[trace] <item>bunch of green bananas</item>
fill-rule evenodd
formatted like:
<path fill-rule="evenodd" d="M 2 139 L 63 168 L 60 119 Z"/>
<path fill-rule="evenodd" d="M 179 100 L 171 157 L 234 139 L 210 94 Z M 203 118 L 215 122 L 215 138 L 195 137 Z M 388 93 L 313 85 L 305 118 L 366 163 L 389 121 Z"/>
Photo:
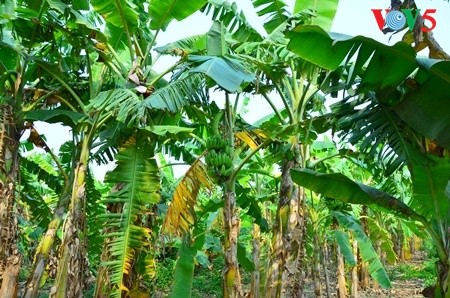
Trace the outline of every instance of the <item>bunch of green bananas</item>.
<path fill-rule="evenodd" d="M 215 136 L 206 140 L 206 147 L 208 151 L 205 157 L 205 160 L 212 175 L 222 179 L 228 178 L 231 174 L 233 170 L 232 150 L 228 142 L 219 136 Z"/>

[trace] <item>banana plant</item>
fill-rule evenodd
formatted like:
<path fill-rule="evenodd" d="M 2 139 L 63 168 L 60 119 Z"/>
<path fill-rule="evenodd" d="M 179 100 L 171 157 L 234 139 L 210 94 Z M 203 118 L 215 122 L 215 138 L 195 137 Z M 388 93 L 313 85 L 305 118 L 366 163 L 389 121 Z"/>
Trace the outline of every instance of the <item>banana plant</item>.
<path fill-rule="evenodd" d="M 21 15 L 14 13 L 14 6 L 7 12 L 12 15 L 5 26 L 16 33 L 17 43 L 25 46 L 17 48 L 11 40 L 12 34 L 2 35 L 1 48 L 9 54 L 4 58 L 24 57 L 21 71 L 28 73 L 18 86 L 24 86 L 29 82 L 38 82 L 38 88 L 29 88 L 33 101 L 25 105 L 26 119 L 53 122 L 62 121 L 73 128 L 76 141 L 80 148 L 77 166 L 73 168 L 73 187 L 69 194 L 70 199 L 69 214 L 66 219 L 61 261 L 56 284 L 51 296 L 80 295 L 84 288 L 86 257 L 84 248 L 86 244 L 85 212 L 84 208 L 86 175 L 92 147 L 103 129 L 109 129 L 114 126 L 114 118 L 117 129 L 130 112 L 141 117 L 132 124 L 148 123 L 145 110 L 157 109 L 175 112 L 190 100 L 195 101 L 204 96 L 190 97 L 203 84 L 200 75 L 181 78 L 170 87 L 164 84 L 163 76 L 174 69 L 176 64 L 160 75 L 153 72 L 143 73 L 142 68 L 152 64 L 150 52 L 155 44 L 156 37 L 172 19 L 181 20 L 199 9 L 205 2 L 199 1 L 188 7 L 155 0 L 150 7 L 150 19 L 142 4 L 133 5 L 129 2 L 118 2 L 110 6 L 98 1 L 92 1 L 93 10 L 86 14 L 81 12 L 90 6 L 88 1 L 78 1 L 67 3 L 56 1 L 28 1 L 16 5 L 27 7 Z M 38 252 L 36 263 L 44 265 L 35 266 L 27 287 L 27 297 L 35 297 L 45 266 L 46 258 L 54 240 L 48 239 Z M 127 110 L 118 111 L 107 104 L 110 100 L 134 102 L 134 106 Z M 48 230 L 57 230 L 62 220 L 67 204 L 55 213 L 55 220 Z M 111 156 L 122 143 L 108 143 L 103 140 L 101 150 Z M 152 32 L 137 26 L 140 17 L 151 25 Z M 104 18 L 106 31 L 97 28 L 96 21 Z M 47 43 L 49 37 L 58 45 L 60 51 L 56 51 Z M 35 81 L 37 69 L 46 73 L 42 80 Z M 68 264 L 75 268 L 76 276 L 69 276 Z M 77 30 L 73 31 L 64 30 L 68 24 Z M 115 83 L 126 88 L 110 89 Z M 138 96 L 147 97 L 146 101 L 141 101 Z M 127 52 L 130 59 L 122 59 Z M 36 33 L 31 37 L 27 34 L 31 31 Z M 5 61 L 5 65 L 10 66 L 10 62 Z M 97 103 L 103 100 L 105 105 Z M 34 19 L 40 20 L 33 24 Z M 63 27 L 61 20 L 66 22 Z"/>
<path fill-rule="evenodd" d="M 398 199 L 389 194 L 372 187 L 359 183 L 353 181 L 341 174 L 326 174 L 320 173 L 306 169 L 296 169 L 290 172 L 295 182 L 321 194 L 340 200 L 347 203 L 358 204 L 372 205 L 380 207 L 385 211 L 421 223 L 433 240 L 436 246 L 438 255 L 441 262 L 444 262 L 447 254 L 444 244 L 445 238 L 441 238 L 439 231 L 436 231 L 434 220 L 431 218 L 419 213 Z M 436 196 L 443 198 L 446 182 L 443 180 L 433 181 L 433 185 L 437 184 L 437 188 L 432 188 L 437 192 Z M 449 170 L 449 163 L 444 163 L 437 167 L 441 169 Z M 445 279 L 439 285 L 438 292 L 445 289 Z M 426 187 L 420 190 L 425 191 Z M 445 208 L 441 203 L 440 207 Z M 418 195 L 412 194 L 416 197 Z"/>
<path fill-rule="evenodd" d="M 302 58 L 330 70 L 325 89 L 343 90 L 345 98 L 334 105 L 330 119 L 336 130 L 341 132 L 341 136 L 353 144 L 360 144 L 361 153 L 383 167 L 387 175 L 406 166 L 411 173 L 413 193 L 412 198 L 405 199 L 409 207 L 424 225 L 435 243 L 440 261 L 438 283 L 436 287 L 437 296 L 449 297 L 447 238 L 445 232 L 448 220 L 448 196 L 447 192 L 448 178 L 444 172 L 448 171 L 449 158 L 446 152 L 449 147 L 448 131 L 450 127 L 447 115 L 450 111 L 445 103 L 448 99 L 448 95 L 445 91 L 450 82 L 444 73 L 449 66 L 449 62 L 417 57 L 414 48 L 401 42 L 393 46 L 384 45 L 365 37 L 352 37 L 336 34 L 328 34 L 318 27 L 306 26 L 298 26 L 288 34 L 290 41 L 288 47 Z M 313 53 L 309 50 L 319 44 L 321 50 Z M 362 104 L 366 104 L 361 110 L 356 107 Z M 427 100 L 432 93 L 432 101 Z M 383 77 L 381 73 L 391 74 Z M 440 105 L 443 109 L 434 109 Z"/>
<path fill-rule="evenodd" d="M 258 43 L 241 44 L 237 52 L 250 62 L 257 70 L 261 78 L 255 89 L 256 93 L 260 93 L 272 107 L 281 125 L 286 128 L 286 137 L 291 149 L 286 151 L 286 155 L 281 163 L 282 169 L 282 180 L 280 188 L 280 200 L 273 232 L 271 265 L 268 271 L 266 282 L 266 292 L 271 296 L 280 296 L 282 292 L 292 295 L 302 295 L 302 279 L 303 261 L 304 239 L 306 220 L 302 215 L 307 215 L 303 189 L 295 187 L 289 177 L 290 169 L 306 163 L 310 155 L 308 143 L 317 136 L 315 130 L 308 122 L 309 114 L 316 106 L 320 106 L 320 98 L 317 87 L 318 70 L 299 59 L 286 48 L 287 42 L 284 32 L 289 24 L 310 23 L 317 23 L 329 30 L 337 5 L 336 1 L 325 4 L 316 5 L 308 1 L 296 1 L 292 13 L 284 1 L 252 1 L 253 5 L 258 15 L 265 18 L 264 27 L 268 36 Z M 269 93 L 273 89 L 283 104 L 283 110 L 277 110 Z M 296 267 L 299 273 L 293 275 L 286 269 Z M 298 255 L 290 251 L 289 247 L 298 247 Z M 329 15 L 324 15 L 322 10 L 328 6 Z M 292 239 L 291 235 L 297 235 L 298 239 Z M 294 282 L 286 283 L 287 279 Z"/>
<path fill-rule="evenodd" d="M 2 228 L 0 234 L 0 253 L 2 257 L 0 261 L 0 296 L 5 297 L 12 297 L 17 296 L 19 272 L 22 262 L 22 257 L 19 251 L 19 239 L 18 222 L 19 212 L 17 207 L 20 197 L 18 196 L 20 176 L 19 169 L 19 162 L 20 158 L 19 151 L 20 138 L 26 129 L 21 111 L 21 107 L 24 102 L 23 97 L 26 84 L 26 59 L 22 56 L 17 55 L 14 49 L 13 27 L 11 22 L 4 22 L 1 27 L 1 42 L 0 46 L 2 53 L 0 60 L 0 144 L 0 224 Z M 2 13 L 13 14 L 15 7 L 14 2 L 2 3 Z"/>
<path fill-rule="evenodd" d="M 0 115 L 1 119 L 0 123 L 0 191 L 1 195 L 0 204 L 0 211 L 2 230 L 0 234 L 0 253 L 4 256 L 8 256 L 2 259 L 0 275 L 1 279 L 0 290 L 0 294 L 5 297 L 11 297 L 15 296 L 18 290 L 18 283 L 19 271 L 22 259 L 18 249 L 18 239 L 17 213 L 16 208 L 17 202 L 16 189 L 18 181 L 19 171 L 19 164 L 18 145 L 21 131 L 20 124 L 21 122 L 16 111 L 20 102 L 15 100 L 13 94 L 19 90 L 12 90 L 8 88 L 14 88 L 14 84 L 4 89 L 7 91 L 0 95 Z"/>
<path fill-rule="evenodd" d="M 227 27 L 231 31 L 232 35 L 242 47 L 235 47 L 237 56 L 245 60 L 259 68 L 262 76 L 266 75 L 275 82 L 276 88 L 282 99 L 289 114 L 289 119 L 290 123 L 286 125 L 286 130 L 292 129 L 302 120 L 297 121 L 297 116 L 302 119 L 304 110 L 307 104 L 315 93 L 313 89 L 308 91 L 303 84 L 307 81 L 303 78 L 297 82 L 297 76 L 290 83 L 290 79 L 287 75 L 283 80 L 277 78 L 277 75 L 282 74 L 284 70 L 280 66 L 278 71 L 272 71 L 274 63 L 264 61 L 264 57 L 260 60 L 252 60 L 249 56 L 263 56 L 272 57 L 271 49 L 264 53 L 263 48 L 266 44 L 275 49 L 278 45 L 275 43 L 281 40 L 276 38 L 281 36 L 289 21 L 305 20 L 310 13 L 299 13 L 300 17 L 294 16 L 288 11 L 287 6 L 284 2 L 280 1 L 266 9 L 258 11 L 260 16 L 267 16 L 270 18 L 267 22 L 267 33 L 271 34 L 264 42 L 262 37 L 249 25 L 244 16 L 237 11 L 236 6 L 224 2 L 212 1 L 205 7 L 205 12 L 211 14 L 213 19 L 223 21 L 223 25 Z M 163 48 L 165 52 L 176 47 L 180 47 L 183 54 L 187 52 L 188 48 L 201 39 L 197 37 L 196 38 L 186 39 L 184 43 L 174 44 Z M 289 169 L 293 167 L 291 165 L 284 170 L 287 182 L 285 189 L 280 191 L 281 194 L 287 194 L 292 185 L 289 181 Z M 293 61 L 286 58 L 279 63 L 285 63 L 289 64 L 287 68 L 293 70 L 296 74 L 300 73 L 295 70 L 298 65 Z M 220 85 L 229 91 L 235 91 L 219 81 L 220 77 L 216 76 L 210 71 L 208 75 Z M 268 3 L 264 1 L 254 1 L 254 5 L 257 10 L 263 7 Z M 223 42 L 215 47 L 216 51 L 223 51 L 225 48 Z M 299 1 L 296 12 L 305 8 L 305 5 Z M 281 122 L 286 123 L 278 110 L 275 110 Z M 278 246 L 282 249 L 274 249 L 278 251 L 283 251 L 282 247 L 288 247 L 279 241 Z M 289 231 L 278 224 L 280 228 L 276 228 L 275 231 Z M 285 46 L 285 39 L 279 45 L 281 52 Z M 244 47 L 247 41 L 253 42 L 249 48 Z M 273 259 L 284 263 L 283 258 L 274 257 Z M 281 294 L 281 287 L 271 287 Z M 265 99 L 272 103 L 270 99 L 264 91 Z M 256 54 L 258 46 L 261 46 L 261 53 Z M 287 217 L 283 217 L 284 221 L 283 225 L 286 225 Z M 286 203 L 290 202 L 290 199 L 281 200 Z M 280 10 L 276 10 L 277 5 L 283 8 Z M 271 276 L 276 276 L 278 273 L 271 273 Z M 287 215 L 289 212 L 279 211 Z M 208 46 L 208 51 L 214 48 Z M 281 265 L 280 268 L 287 268 Z M 266 70 L 269 74 L 263 72 Z M 328 21 L 330 25 L 330 19 Z"/>
<path fill-rule="evenodd" d="M 390 263 L 395 261 L 395 255 L 390 237 L 385 229 L 380 226 L 377 221 L 373 219 L 372 213 L 376 212 L 366 206 L 358 209 L 353 209 L 347 204 L 335 201 L 324 195 L 319 202 L 320 206 L 324 204 L 330 212 L 326 221 L 325 228 L 329 228 L 328 224 L 333 226 L 333 237 L 339 245 L 341 251 L 335 252 L 340 265 L 338 268 L 338 278 L 337 283 L 339 287 L 339 295 L 344 295 L 347 291 L 345 280 L 344 255 L 346 261 L 361 277 L 360 281 L 355 281 L 358 288 L 363 288 L 368 286 L 369 282 L 368 275 L 365 279 L 365 272 L 370 273 L 376 283 L 384 287 L 390 287 L 389 279 L 380 262 L 381 257 L 377 255 L 379 251 L 383 250 L 389 258 Z M 346 158 L 342 158 L 342 152 L 347 150 L 337 150 L 334 143 L 326 139 L 322 141 L 316 141 L 311 145 L 312 149 L 312 156 L 316 157 L 308 162 L 308 166 L 325 171 L 331 169 L 342 172 L 355 178 L 365 181 L 373 180 L 376 175 L 372 175 L 367 168 L 363 167 L 350 157 Z M 316 213 L 323 208 L 319 207 L 312 208 L 315 204 L 310 207 L 311 220 L 315 225 L 317 233 L 324 232 L 317 228 L 318 222 Z M 343 234 L 342 227 L 351 233 L 352 237 L 358 244 L 357 249 L 358 253 L 353 258 L 352 247 L 352 241 L 350 241 L 348 236 Z M 355 289 L 356 288 L 352 287 L 352 296 Z M 338 218 L 335 213 L 342 215 Z M 352 256 L 349 258 L 349 251 Z M 313 194 L 311 198 L 316 198 Z M 343 215 L 346 219 L 341 219 Z M 364 249 L 364 253 L 360 252 Z M 360 254 L 362 258 L 358 257 Z"/>

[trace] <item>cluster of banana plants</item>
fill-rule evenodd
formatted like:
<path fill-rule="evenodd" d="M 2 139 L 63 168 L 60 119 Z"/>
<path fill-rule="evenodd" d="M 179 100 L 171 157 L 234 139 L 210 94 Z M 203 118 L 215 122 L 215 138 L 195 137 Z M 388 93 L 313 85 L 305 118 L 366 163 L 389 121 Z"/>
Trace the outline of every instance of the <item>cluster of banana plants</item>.
<path fill-rule="evenodd" d="M 420 224 L 434 242 L 439 260 L 436 294 L 449 298 L 448 230 L 449 164 L 448 77 L 448 63 L 416 58 L 413 48 L 404 44 L 388 47 L 363 37 L 350 38 L 327 34 L 339 3 L 329 0 L 317 5 L 310 1 L 296 1 L 292 10 L 284 1 L 252 0 L 257 15 L 264 19 L 264 32 L 255 31 L 234 3 L 214 0 L 176 1 L 98 1 L 27 0 L 2 2 L 0 13 L 7 16 L 0 24 L 0 227 L 0 297 L 37 297 L 41 292 L 50 297 L 146 297 L 159 294 L 188 298 L 195 289 L 195 269 L 201 266 L 213 271 L 213 259 L 224 259 L 220 271 L 223 297 L 301 297 L 309 293 L 312 280 L 314 296 L 331 296 L 336 284 L 339 297 L 356 296 L 358 286 L 391 286 L 382 264 L 404 258 L 404 244 Z M 181 20 L 199 11 L 211 17 L 212 25 L 206 33 L 157 47 L 157 38 L 173 20 Z M 59 123 L 71 129 L 70 140 L 56 154 L 33 122 Z M 245 103 L 251 97 L 263 101 L 272 109 L 270 115 L 250 124 L 245 119 Z M 176 258 L 170 290 L 157 288 L 163 258 Z M 113 161 L 116 167 L 101 181 L 94 181 L 91 169 L 94 163 L 106 164 Z M 174 55 L 176 61 L 161 73 L 154 69 L 159 55 Z M 181 178 L 175 179 L 174 168 L 178 162 L 190 166 Z M 328 110 L 328 97 L 344 96 Z M 28 154 L 30 145 L 44 150 L 41 155 Z M 338 136 L 330 141 L 325 134 L 330 131 Z M 336 269 L 335 281 L 328 268 Z M 396 180 L 394 185 L 382 173 Z"/>

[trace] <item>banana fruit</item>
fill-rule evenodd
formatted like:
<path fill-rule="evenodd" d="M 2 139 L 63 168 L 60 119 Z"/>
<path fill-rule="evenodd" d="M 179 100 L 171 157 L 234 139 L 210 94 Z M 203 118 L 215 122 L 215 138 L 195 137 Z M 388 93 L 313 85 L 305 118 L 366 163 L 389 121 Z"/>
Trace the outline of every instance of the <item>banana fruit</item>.
<path fill-rule="evenodd" d="M 233 170 L 233 149 L 230 145 L 228 141 L 223 139 L 222 137 L 216 135 L 206 140 L 206 147 L 208 151 L 205 157 L 205 160 L 210 170 L 210 175 L 216 177 L 220 180 L 225 180 L 232 174 Z"/>
<path fill-rule="evenodd" d="M 209 138 L 206 142 L 206 148 L 209 150 L 213 149 L 214 150 L 225 150 L 226 147 L 229 147 L 227 141 L 223 139 L 219 136 L 215 136 L 211 138 Z"/>

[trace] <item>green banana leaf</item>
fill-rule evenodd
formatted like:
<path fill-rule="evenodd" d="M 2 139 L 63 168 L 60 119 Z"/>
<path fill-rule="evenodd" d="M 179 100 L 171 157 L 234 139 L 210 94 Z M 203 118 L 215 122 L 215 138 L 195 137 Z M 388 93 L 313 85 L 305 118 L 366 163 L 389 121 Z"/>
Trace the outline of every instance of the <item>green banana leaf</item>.
<path fill-rule="evenodd" d="M 110 240 L 107 245 L 109 259 L 101 264 L 110 270 L 110 283 L 111 291 L 109 297 L 121 297 L 126 286 L 124 285 L 126 276 L 137 260 L 136 255 L 149 252 L 149 245 L 143 245 L 151 236 L 152 231 L 141 221 L 150 206 L 159 202 L 160 180 L 158 167 L 154 158 L 148 158 L 153 155 L 152 145 L 144 135 L 138 134 L 131 138 L 121 147 L 116 155 L 116 168 L 106 175 L 105 182 L 121 186 L 116 190 L 112 190 L 101 202 L 106 205 L 110 203 L 123 206 L 121 213 L 112 212 L 101 215 L 104 220 L 105 232 L 104 237 Z M 153 269 L 153 264 L 146 261 L 143 265 L 148 273 Z"/>
<path fill-rule="evenodd" d="M 72 128 L 78 125 L 85 116 L 84 114 L 61 108 L 57 108 L 52 110 L 32 110 L 25 113 L 24 119 L 36 121 L 44 121 L 48 123 L 58 123 L 60 122 Z M 89 122 L 89 119 L 85 118 L 84 121 Z"/>
<path fill-rule="evenodd" d="M 342 231 L 338 230 L 333 230 L 333 235 L 346 262 L 351 266 L 356 266 L 356 261 L 353 254 L 351 246 L 350 246 L 348 234 Z"/>
<path fill-rule="evenodd" d="M 322 28 L 315 26 L 298 26 L 286 35 L 290 40 L 288 44 L 288 48 L 302 58 L 308 61 L 326 69 L 334 70 L 340 66 L 344 59 L 357 55 L 353 73 L 353 80 L 357 74 L 360 73 L 368 60 L 371 61 L 365 70 L 366 74 L 361 84 L 368 83 L 378 85 L 382 87 L 389 86 L 397 86 L 418 67 L 416 59 L 416 53 L 413 48 L 404 43 L 397 43 L 393 46 L 388 46 L 367 37 L 361 36 L 352 37 L 347 35 L 335 33 L 326 33 Z"/>
<path fill-rule="evenodd" d="M 385 45 L 370 38 L 362 36 L 353 37 L 341 34 L 333 33 L 328 34 L 318 26 L 298 26 L 286 34 L 290 40 L 287 47 L 303 59 L 329 70 L 336 70 L 339 66 L 348 64 L 354 58 L 346 83 L 348 87 L 356 83 L 357 77 L 361 78 L 357 92 L 375 91 L 379 94 L 392 94 L 392 89 L 401 86 L 405 91 L 394 107 L 395 111 L 403 121 L 426 137 L 436 140 L 443 147 L 450 148 L 450 108 L 450 95 L 448 91 L 450 87 L 450 61 L 442 61 L 425 58 L 417 58 L 415 50 L 406 43 L 399 42 L 392 46 Z"/>
<path fill-rule="evenodd" d="M 106 22 L 116 27 L 124 29 L 131 34 L 132 34 L 137 30 L 139 17 L 138 13 L 134 8 L 130 1 L 122 0 L 112 1 L 92 0 L 91 3 L 95 11 L 97 12 L 105 18 Z"/>
<path fill-rule="evenodd" d="M 246 85 L 253 81 L 255 77 L 254 74 L 248 72 L 246 68 L 238 60 L 223 56 L 202 56 L 190 55 L 187 59 L 196 66 L 189 71 L 192 73 L 202 73 L 210 78 L 221 87 L 229 92 L 241 92 Z"/>
<path fill-rule="evenodd" d="M 425 64 L 432 59 L 423 59 L 418 61 L 421 66 L 426 67 L 427 71 L 415 76 L 414 80 L 418 84 L 418 88 L 412 90 L 406 93 L 394 110 L 402 120 L 415 129 L 421 134 L 431 139 L 437 140 L 438 144 L 446 148 L 450 148 L 450 94 L 448 91 L 450 87 L 450 61 L 444 61 L 439 62 L 435 60 L 431 63 Z"/>
<path fill-rule="evenodd" d="M 238 243 L 237 254 L 239 264 L 244 270 L 248 272 L 252 272 L 255 271 L 255 266 L 251 259 L 247 256 L 246 250 L 245 246 L 241 243 Z"/>
<path fill-rule="evenodd" d="M 449 199 L 445 192 L 450 179 L 450 158 L 439 158 L 432 156 L 427 157 L 433 160 L 435 162 L 423 165 L 419 164 L 412 165 L 413 198 L 410 205 L 416 210 L 420 210 L 423 215 L 430 219 L 438 220 L 441 223 L 447 221 L 450 207 Z"/>
<path fill-rule="evenodd" d="M 223 26 L 221 22 L 215 21 L 207 34 L 207 54 L 213 56 L 217 55 L 218 56 L 225 55 L 228 51 L 228 47 L 227 43 L 225 39 L 225 35 L 226 31 L 224 26 Z"/>
<path fill-rule="evenodd" d="M 210 16 L 213 21 L 219 21 L 223 23 L 223 24 L 231 34 L 232 38 L 241 43 L 250 42 L 259 42 L 263 39 L 259 33 L 254 29 L 252 25 L 248 22 L 246 14 L 244 14 L 238 7 L 235 1 L 221 0 L 207 0 L 208 3 L 202 10 L 205 14 Z"/>
<path fill-rule="evenodd" d="M 186 237 L 181 246 L 178 253 L 178 258 L 175 267 L 173 282 L 171 290 L 169 297 L 172 298 L 186 297 L 187 298 L 191 297 L 192 286 L 193 282 L 195 263 L 195 257 L 197 253 L 197 248 L 189 244 L 190 242 L 189 237 Z"/>
<path fill-rule="evenodd" d="M 188 135 L 188 133 L 190 133 L 195 129 L 191 128 L 178 126 L 172 125 L 156 125 L 152 126 L 148 126 L 144 128 L 144 129 L 153 133 L 154 134 L 162 136 L 169 134 L 183 134 Z"/>
<path fill-rule="evenodd" d="M 379 283 L 381 287 L 386 288 L 390 288 L 391 284 L 388 276 L 380 260 L 378 255 L 373 246 L 370 240 L 363 230 L 361 226 L 358 222 L 353 216 L 339 212 L 334 212 L 333 215 L 338 221 L 341 226 L 352 232 L 354 236 L 357 241 L 361 256 L 363 260 L 368 263 L 368 270 L 373 279 Z"/>
<path fill-rule="evenodd" d="M 306 9 L 310 9 L 316 12 L 316 16 L 313 21 L 313 24 L 322 27 L 326 31 L 330 31 L 338 7 L 339 1 L 337 0 L 320 0 L 322 1 L 314 0 L 296 0 L 294 6 L 294 14 L 298 13 Z"/>
<path fill-rule="evenodd" d="M 389 212 L 393 212 L 411 219 L 426 223 L 426 219 L 401 201 L 389 194 L 372 187 L 354 181 L 340 173 L 326 174 L 306 169 L 291 169 L 291 175 L 293 181 L 299 185 L 331 198 L 337 199 L 346 203 L 369 205 L 375 205 L 381 207 Z"/>
<path fill-rule="evenodd" d="M 154 52 L 155 51 L 161 54 L 168 55 L 179 55 L 185 53 L 189 54 L 194 53 L 200 54 L 199 53 L 206 50 L 207 44 L 207 36 L 204 34 L 200 35 L 196 35 L 183 38 L 171 43 L 158 47 L 154 48 Z"/>
<path fill-rule="evenodd" d="M 397 259 L 392 240 L 391 233 L 381 225 L 379 221 L 374 217 L 366 217 L 368 228 L 370 232 L 370 238 L 373 243 L 377 242 L 380 246 L 381 250 L 385 253 L 387 262 L 394 264 Z M 402 221 L 400 221 L 402 228 L 403 226 Z"/>
<path fill-rule="evenodd" d="M 165 30 L 170 22 L 174 19 L 179 21 L 184 19 L 201 9 L 207 2 L 206 0 L 200 0 L 180 1 L 174 0 L 170 1 L 164 0 L 150 0 L 149 12 L 151 18 L 150 29 L 155 30 Z"/>
<path fill-rule="evenodd" d="M 267 33 L 271 33 L 278 27 L 286 22 L 290 15 L 287 4 L 283 1 L 279 0 L 252 0 L 252 3 L 255 9 L 258 16 L 264 18 L 264 23 L 263 25 Z"/>

